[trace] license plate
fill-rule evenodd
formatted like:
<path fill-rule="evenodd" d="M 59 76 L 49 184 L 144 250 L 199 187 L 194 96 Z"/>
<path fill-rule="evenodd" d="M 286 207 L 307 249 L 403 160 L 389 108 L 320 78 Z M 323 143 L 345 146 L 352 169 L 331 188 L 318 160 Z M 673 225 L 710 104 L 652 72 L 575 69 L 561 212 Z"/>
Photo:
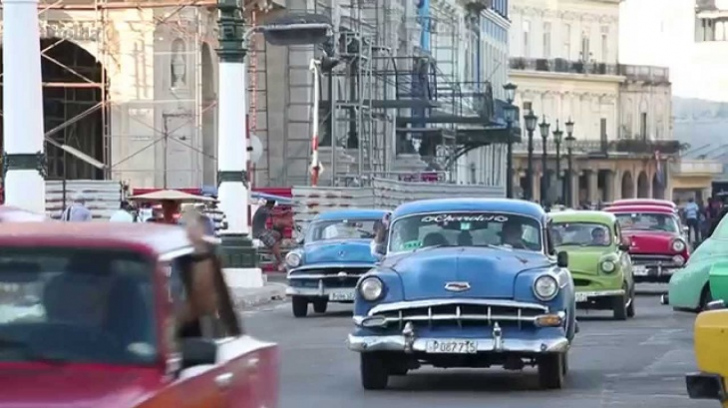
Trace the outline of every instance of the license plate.
<path fill-rule="evenodd" d="M 583 302 L 587 301 L 588 298 L 586 293 L 582 293 L 576 292 L 575 295 L 575 301 L 578 302 Z"/>
<path fill-rule="evenodd" d="M 329 300 L 332 301 L 353 301 L 355 296 L 354 291 L 355 290 L 350 290 L 346 291 L 342 291 L 332 292 L 329 295 Z"/>
<path fill-rule="evenodd" d="M 432 340 L 426 342 L 426 352 L 436 354 L 472 354 L 477 353 L 477 342 L 470 340 Z"/>
<path fill-rule="evenodd" d="M 633 274 L 636 276 L 644 276 L 648 275 L 648 269 L 644 266 L 633 266 Z"/>

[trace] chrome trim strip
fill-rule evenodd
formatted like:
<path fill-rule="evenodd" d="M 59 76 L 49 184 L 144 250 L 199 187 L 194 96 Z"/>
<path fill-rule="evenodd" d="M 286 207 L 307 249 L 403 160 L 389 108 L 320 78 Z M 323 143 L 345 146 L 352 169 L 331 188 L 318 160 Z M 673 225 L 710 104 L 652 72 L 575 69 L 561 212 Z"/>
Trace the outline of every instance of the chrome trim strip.
<path fill-rule="evenodd" d="M 166 252 L 158 256 L 159 262 L 167 262 L 179 257 L 188 255 L 194 253 L 195 251 L 194 247 L 190 246 L 189 247 L 185 247 Z"/>
<path fill-rule="evenodd" d="M 570 346 L 568 339 L 564 337 L 556 337 L 558 338 L 529 340 L 514 338 L 500 338 L 500 347 L 496 349 L 497 340 L 493 338 L 462 339 L 477 341 L 477 352 L 514 352 L 539 354 L 559 352 L 566 352 Z M 350 350 L 358 352 L 387 351 L 398 351 L 405 352 L 406 340 L 404 335 L 374 336 L 357 336 L 350 334 L 347 341 Z M 417 338 L 412 341 L 410 351 L 419 352 L 426 352 L 426 342 L 431 340 L 450 341 L 454 338 Z"/>
<path fill-rule="evenodd" d="M 427 300 L 405 301 L 382 304 L 375 306 L 368 312 L 368 316 L 372 316 L 378 313 L 408 309 L 447 305 L 456 305 L 463 304 L 467 305 L 486 306 L 507 307 L 538 310 L 539 311 L 548 312 L 548 307 L 539 304 L 498 299 L 429 299 Z"/>
<path fill-rule="evenodd" d="M 327 263 L 309 264 L 294 268 L 288 272 L 289 274 L 301 271 L 315 269 L 336 269 L 359 268 L 375 268 L 375 262 L 369 263 L 344 263 L 338 262 L 336 263 Z"/>

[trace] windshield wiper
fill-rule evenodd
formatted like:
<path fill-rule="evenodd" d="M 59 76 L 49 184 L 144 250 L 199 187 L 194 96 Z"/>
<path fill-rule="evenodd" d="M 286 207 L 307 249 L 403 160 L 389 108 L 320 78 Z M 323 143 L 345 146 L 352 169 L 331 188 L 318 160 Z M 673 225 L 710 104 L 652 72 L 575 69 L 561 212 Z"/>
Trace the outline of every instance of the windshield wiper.
<path fill-rule="evenodd" d="M 67 363 L 67 359 L 62 357 L 49 355 L 38 351 L 31 347 L 29 343 L 20 340 L 4 337 L 0 337 L 0 351 L 7 349 L 18 349 L 24 357 L 30 360 L 59 365 L 63 365 Z"/>

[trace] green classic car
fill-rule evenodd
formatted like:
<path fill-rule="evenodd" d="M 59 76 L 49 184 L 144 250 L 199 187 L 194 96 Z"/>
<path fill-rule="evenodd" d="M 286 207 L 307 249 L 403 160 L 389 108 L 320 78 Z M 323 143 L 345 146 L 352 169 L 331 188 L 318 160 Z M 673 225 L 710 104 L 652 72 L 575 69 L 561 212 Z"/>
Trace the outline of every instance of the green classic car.
<path fill-rule="evenodd" d="M 727 285 L 724 276 L 728 267 L 724 262 L 728 262 L 728 217 L 724 217 L 711 236 L 700 244 L 697 249 L 693 252 L 684 267 L 673 274 L 669 282 L 668 294 L 662 297 L 662 303 L 671 305 L 675 310 L 690 311 L 702 311 L 714 299 L 720 299 L 728 301 L 728 290 L 722 287 Z"/>
<path fill-rule="evenodd" d="M 557 251 L 567 251 L 569 258 L 569 268 L 573 277 L 576 290 L 577 307 L 582 308 L 612 310 L 615 319 L 624 320 L 635 315 L 635 289 L 631 261 L 628 251 L 630 245 L 623 243 L 619 225 L 615 216 L 609 213 L 598 211 L 565 211 L 551 214 L 550 229 Z"/>

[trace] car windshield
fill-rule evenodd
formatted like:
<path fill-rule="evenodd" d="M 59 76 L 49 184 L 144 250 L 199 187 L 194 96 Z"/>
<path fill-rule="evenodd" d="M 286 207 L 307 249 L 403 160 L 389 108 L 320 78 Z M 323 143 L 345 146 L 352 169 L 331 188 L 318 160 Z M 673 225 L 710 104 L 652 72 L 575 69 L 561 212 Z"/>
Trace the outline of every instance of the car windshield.
<path fill-rule="evenodd" d="M 50 359 L 65 362 L 143 365 L 154 364 L 157 357 L 152 288 L 153 265 L 138 254 L 124 251 L 99 249 L 47 248 L 9 248 L 0 248 L 0 361 L 29 361 Z"/>
<path fill-rule="evenodd" d="M 626 213 L 622 214 L 616 214 L 616 216 L 621 228 L 628 230 L 643 230 L 664 231 L 674 233 L 678 233 L 679 229 L 676 218 L 675 216 L 669 214 L 653 213 Z"/>
<path fill-rule="evenodd" d="M 306 243 L 330 240 L 355 239 L 372 239 L 375 235 L 375 228 L 381 222 L 379 220 L 356 219 L 358 220 L 326 220 L 316 221 L 311 224 L 307 231 L 305 241 Z"/>
<path fill-rule="evenodd" d="M 604 247 L 612 245 L 612 235 L 607 225 L 596 223 L 578 222 L 572 223 L 553 223 L 550 229 L 552 238 L 555 246 L 566 246 L 570 245 L 583 246 L 595 246 Z"/>
<path fill-rule="evenodd" d="M 424 215 L 415 215 L 399 218 L 393 222 L 390 233 L 389 252 L 402 252 L 430 246 L 502 246 L 517 249 L 540 251 L 542 247 L 540 224 L 538 220 L 528 217 L 511 214 L 475 212 L 444 212 Z"/>

